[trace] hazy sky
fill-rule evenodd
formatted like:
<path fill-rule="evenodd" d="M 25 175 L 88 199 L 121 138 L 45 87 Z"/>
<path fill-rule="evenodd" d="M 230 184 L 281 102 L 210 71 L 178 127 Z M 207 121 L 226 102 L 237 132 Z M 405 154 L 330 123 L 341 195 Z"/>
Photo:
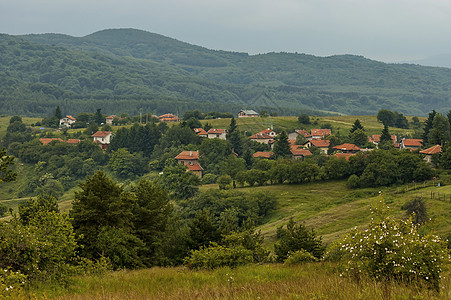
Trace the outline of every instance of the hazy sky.
<path fill-rule="evenodd" d="M 46 33 L 63 33 L 75 36 L 83 36 L 103 29 L 114 28 L 135 28 L 157 33 L 183 41 L 213 49 L 240 51 L 253 54 L 275 51 L 297 52 L 323 56 L 337 54 L 354 54 L 389 62 L 418 59 L 442 53 L 451 53 L 451 1 L 447 0 L 122 0 L 0 0 L 0 32 L 9 34 Z"/>

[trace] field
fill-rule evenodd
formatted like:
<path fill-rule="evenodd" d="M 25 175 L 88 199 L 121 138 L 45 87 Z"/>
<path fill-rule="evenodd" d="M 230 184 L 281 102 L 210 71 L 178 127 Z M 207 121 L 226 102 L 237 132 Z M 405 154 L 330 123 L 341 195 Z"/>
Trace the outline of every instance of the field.
<path fill-rule="evenodd" d="M 119 271 L 106 274 L 102 276 L 85 276 L 76 278 L 69 286 L 65 287 L 55 285 L 35 287 L 30 293 L 40 298 L 68 300 L 97 299 L 255 299 L 370 299 L 451 299 L 451 274 L 446 273 L 441 283 L 441 292 L 437 293 L 415 284 L 407 286 L 401 284 L 382 282 L 375 282 L 369 279 L 357 281 L 341 277 L 334 264 L 328 263 L 315 263 L 295 266 L 286 266 L 278 264 L 264 265 L 249 265 L 233 269 L 225 268 L 210 270 L 193 271 L 183 267 L 171 268 L 155 268 L 133 271 Z"/>

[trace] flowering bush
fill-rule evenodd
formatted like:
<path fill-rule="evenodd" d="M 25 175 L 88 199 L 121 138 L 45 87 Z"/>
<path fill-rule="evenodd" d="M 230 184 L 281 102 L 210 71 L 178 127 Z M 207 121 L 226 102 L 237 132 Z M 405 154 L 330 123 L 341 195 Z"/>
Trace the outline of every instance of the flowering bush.
<path fill-rule="evenodd" d="M 439 237 L 432 234 L 421 236 L 418 232 L 418 226 L 412 223 L 412 219 L 404 220 L 397 220 L 387 215 L 388 208 L 381 201 L 379 206 L 372 210 L 372 218 L 368 229 L 363 230 L 355 228 L 352 232 L 346 235 L 338 246 L 339 258 L 341 255 L 341 265 L 344 274 L 355 276 L 365 273 L 379 280 L 394 280 L 406 282 L 420 281 L 436 289 L 439 287 L 440 275 L 444 261 L 449 259 L 445 244 Z"/>
<path fill-rule="evenodd" d="M 253 255 L 252 251 L 247 249 L 240 245 L 233 247 L 227 247 L 220 245 L 216 243 L 211 243 L 209 247 L 203 246 L 198 250 L 192 250 L 189 257 L 185 258 L 185 265 L 191 268 L 198 269 L 212 269 L 225 266 L 233 267 L 250 263 L 254 262 Z"/>
<path fill-rule="evenodd" d="M 24 295 L 23 287 L 25 283 L 26 277 L 25 275 L 19 272 L 14 272 L 9 269 L 0 269 L 0 299 L 18 299 L 23 297 Z"/>

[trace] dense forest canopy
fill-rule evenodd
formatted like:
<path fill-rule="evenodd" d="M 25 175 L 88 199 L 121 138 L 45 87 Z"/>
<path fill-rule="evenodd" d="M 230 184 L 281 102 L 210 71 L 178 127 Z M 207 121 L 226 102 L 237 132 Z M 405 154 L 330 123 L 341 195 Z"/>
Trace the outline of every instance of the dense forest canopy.
<path fill-rule="evenodd" d="M 29 35 L 20 36 L 0 35 L 0 98 L 3 114 L 42 115 L 57 105 L 61 105 L 65 113 L 75 114 L 82 111 L 92 111 L 99 107 L 106 113 L 126 112 L 132 114 L 140 112 L 165 113 L 170 111 L 181 114 L 188 110 L 199 109 L 203 111 L 237 111 L 244 108 L 249 108 L 282 114 L 313 113 L 318 115 L 333 114 L 374 114 L 380 109 L 392 109 L 408 115 L 426 115 L 431 108 L 441 112 L 448 111 L 451 107 L 449 96 L 451 69 L 402 64 L 388 64 L 350 55 L 323 57 L 293 53 L 272 53 L 253 55 L 242 53 L 211 50 L 182 42 L 156 34 L 133 29 L 102 30 L 84 37 L 74 37 L 57 34 Z"/>

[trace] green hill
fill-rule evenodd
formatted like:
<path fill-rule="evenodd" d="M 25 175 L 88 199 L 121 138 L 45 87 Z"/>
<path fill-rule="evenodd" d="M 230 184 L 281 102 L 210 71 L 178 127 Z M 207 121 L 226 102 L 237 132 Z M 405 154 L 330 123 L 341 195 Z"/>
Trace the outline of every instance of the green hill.
<path fill-rule="evenodd" d="M 304 112 L 320 115 L 333 114 L 350 114 L 355 115 L 374 114 L 380 109 L 385 108 L 411 115 L 426 115 L 430 110 L 447 111 L 451 108 L 449 93 L 451 82 L 451 69 L 404 64 L 386 64 L 358 56 L 346 55 L 323 57 L 293 53 L 271 53 L 256 55 L 244 53 L 211 50 L 152 33 L 133 29 L 108 29 L 83 37 L 74 37 L 58 34 L 27 35 L 21 36 L 0 35 L 0 99 L 4 114 L 36 115 L 47 113 L 58 104 L 72 114 L 101 107 L 105 113 L 127 112 L 134 114 L 140 111 L 159 113 L 168 112 L 181 113 L 191 109 L 229 111 L 236 113 L 241 108 L 262 109 L 284 115 L 293 115 Z"/>

